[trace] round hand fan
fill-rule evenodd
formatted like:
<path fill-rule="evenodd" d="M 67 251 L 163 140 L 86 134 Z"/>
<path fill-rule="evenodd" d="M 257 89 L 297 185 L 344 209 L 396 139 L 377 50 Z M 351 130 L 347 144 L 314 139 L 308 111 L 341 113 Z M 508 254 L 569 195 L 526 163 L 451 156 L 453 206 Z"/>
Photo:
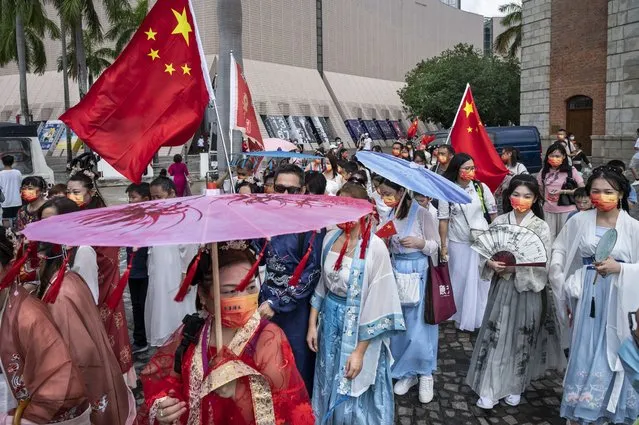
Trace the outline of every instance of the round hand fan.
<path fill-rule="evenodd" d="M 596 248 L 595 255 L 595 262 L 601 262 L 607 259 L 611 254 L 616 244 L 618 234 L 616 229 L 613 228 L 608 230 L 603 234 L 598 243 Z"/>
<path fill-rule="evenodd" d="M 537 234 L 528 228 L 517 225 L 503 224 L 503 225 L 494 225 L 477 237 L 471 248 L 487 259 L 502 262 L 509 266 L 545 267 L 548 259 L 546 249 L 542 240 Z"/>

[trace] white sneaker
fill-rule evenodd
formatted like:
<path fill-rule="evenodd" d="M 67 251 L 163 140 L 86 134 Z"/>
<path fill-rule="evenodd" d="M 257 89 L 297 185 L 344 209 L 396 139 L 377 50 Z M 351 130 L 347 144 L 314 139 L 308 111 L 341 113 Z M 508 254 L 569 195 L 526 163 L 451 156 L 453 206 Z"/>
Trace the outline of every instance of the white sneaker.
<path fill-rule="evenodd" d="M 511 406 L 515 407 L 519 405 L 521 400 L 521 396 L 519 395 L 513 395 L 511 394 L 505 398 L 505 403 Z"/>
<path fill-rule="evenodd" d="M 498 401 L 496 401 L 489 399 L 485 397 L 481 397 L 477 402 L 476 405 L 480 408 L 486 410 L 492 410 L 498 403 Z"/>
<path fill-rule="evenodd" d="M 418 377 L 409 377 L 411 378 L 406 378 L 398 380 L 394 386 L 394 393 L 397 395 L 404 395 L 414 386 L 418 383 Z"/>
<path fill-rule="evenodd" d="M 419 376 L 419 398 L 420 402 L 424 404 L 428 403 L 432 401 L 434 396 L 434 382 L 432 376 Z"/>

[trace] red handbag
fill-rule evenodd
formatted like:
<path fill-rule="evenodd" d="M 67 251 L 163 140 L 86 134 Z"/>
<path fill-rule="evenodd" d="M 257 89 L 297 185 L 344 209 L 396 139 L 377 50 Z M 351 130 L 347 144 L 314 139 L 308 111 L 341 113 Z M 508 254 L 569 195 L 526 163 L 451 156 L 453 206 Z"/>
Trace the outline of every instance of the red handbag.
<path fill-rule="evenodd" d="M 426 288 L 426 298 L 424 316 L 425 322 L 432 325 L 436 325 L 447 320 L 456 313 L 456 309 L 448 267 L 448 263 L 440 261 L 438 265 L 433 265 L 429 256 L 429 267 Z"/>

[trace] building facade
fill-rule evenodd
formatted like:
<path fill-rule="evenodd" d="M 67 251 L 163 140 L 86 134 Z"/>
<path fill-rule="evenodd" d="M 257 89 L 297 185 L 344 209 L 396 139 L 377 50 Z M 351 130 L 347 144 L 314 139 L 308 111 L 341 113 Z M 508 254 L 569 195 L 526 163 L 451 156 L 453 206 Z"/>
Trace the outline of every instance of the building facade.
<path fill-rule="evenodd" d="M 313 146 L 317 142 L 337 136 L 349 141 L 366 131 L 378 140 L 389 139 L 406 125 L 406 115 L 396 91 L 403 85 L 404 75 L 421 60 L 434 56 L 459 43 L 470 43 L 480 48 L 482 44 L 483 17 L 447 5 L 438 0 L 346 0 L 334 1 L 312 0 L 243 0 L 243 65 L 264 136 L 297 139 Z M 61 49 L 60 42 L 47 41 L 48 68 L 43 76 L 28 75 L 28 84 L 30 106 L 35 120 L 56 119 L 63 111 L 62 75 L 57 72 L 56 61 Z M 193 5 L 211 76 L 215 76 L 219 43 L 215 0 L 194 0 Z M 17 68 L 12 65 L 0 70 L 0 121 L 13 120 L 20 111 Z M 77 103 L 77 86 L 71 84 L 71 104 Z"/>
<path fill-rule="evenodd" d="M 639 2 L 622 0 L 590 0 L 586 2 L 576 2 L 569 0 L 523 0 L 523 11 L 521 101 L 521 125 L 537 125 L 547 144 L 554 140 L 554 135 L 561 127 L 573 133 L 596 163 L 614 159 L 629 160 L 634 152 L 633 148 L 639 123 Z"/>

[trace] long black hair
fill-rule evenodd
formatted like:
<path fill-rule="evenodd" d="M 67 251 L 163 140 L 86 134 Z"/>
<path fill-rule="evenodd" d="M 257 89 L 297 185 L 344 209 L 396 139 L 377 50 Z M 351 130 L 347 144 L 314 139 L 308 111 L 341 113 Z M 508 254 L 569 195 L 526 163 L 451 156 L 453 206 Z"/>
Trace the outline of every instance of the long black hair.
<path fill-rule="evenodd" d="M 443 176 L 445 178 L 451 181 L 456 183 L 459 176 L 459 172 L 462 165 L 467 162 L 474 159 L 471 156 L 465 153 L 458 153 L 453 156 Z"/>
<path fill-rule="evenodd" d="M 381 185 L 384 185 L 398 192 L 404 189 L 405 193 L 403 199 L 397 209 L 395 217 L 398 219 L 403 219 L 407 217 L 412 203 L 412 198 L 409 191 L 406 188 L 387 179 L 384 179 L 381 183 Z"/>
<path fill-rule="evenodd" d="M 519 154 L 520 156 L 519 150 L 511 146 L 507 146 L 502 149 L 502 154 L 505 153 L 510 153 L 511 155 L 511 166 L 513 166 L 517 165 L 520 161 Z"/>
<path fill-rule="evenodd" d="M 618 168 L 613 166 L 604 165 L 594 169 L 586 184 L 586 193 L 590 196 L 592 185 L 595 179 L 605 179 L 614 189 L 622 194 L 618 207 L 628 212 L 629 208 L 628 198 L 630 193 L 630 183 L 626 177 L 620 173 Z"/>
<path fill-rule="evenodd" d="M 332 174 L 332 178 L 336 177 L 338 173 L 338 159 L 333 153 L 329 152 L 326 156 L 331 166 L 331 170 L 330 173 Z"/>
<path fill-rule="evenodd" d="M 560 172 L 564 172 L 570 175 L 572 168 L 568 161 L 568 156 L 565 146 L 560 142 L 556 142 L 549 146 L 546 152 L 541 173 L 541 181 L 545 183 L 545 178 L 551 168 L 548 162 L 548 159 L 551 153 L 555 151 L 559 151 L 564 157 L 564 159 L 558 170 Z"/>
<path fill-rule="evenodd" d="M 531 207 L 531 209 L 536 216 L 543 220 L 544 220 L 543 205 L 544 200 L 537 180 L 532 176 L 528 174 L 521 174 L 513 177 L 510 182 L 508 187 L 503 194 L 503 209 L 504 213 L 509 213 L 513 209 L 510 201 L 510 197 L 517 187 L 524 186 L 530 190 L 536 198 Z"/>

